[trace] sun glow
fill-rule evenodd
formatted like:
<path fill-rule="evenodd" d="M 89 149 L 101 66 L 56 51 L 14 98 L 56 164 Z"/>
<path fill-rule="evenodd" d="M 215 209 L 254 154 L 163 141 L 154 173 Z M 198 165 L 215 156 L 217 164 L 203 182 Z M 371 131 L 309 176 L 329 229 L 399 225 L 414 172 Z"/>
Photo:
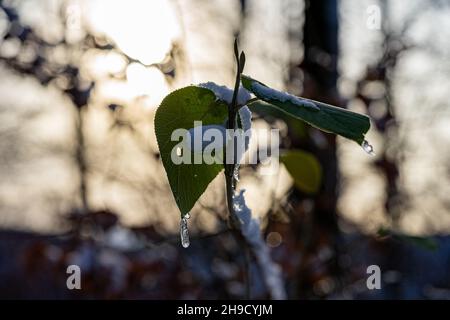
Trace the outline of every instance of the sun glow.
<path fill-rule="evenodd" d="M 81 2 L 85 16 L 86 27 L 97 36 L 105 36 L 112 40 L 123 53 L 141 63 L 132 63 L 126 67 L 126 96 L 133 98 L 146 96 L 146 105 L 156 106 L 169 91 L 169 87 L 162 72 L 155 67 L 145 67 L 145 66 L 162 62 L 171 49 L 172 43 L 177 40 L 180 34 L 180 27 L 170 2 L 165 0 L 151 1 L 127 0 L 96 0 Z M 108 59 L 98 59 L 99 65 L 97 69 L 117 69 L 120 64 L 116 59 Z"/>
<path fill-rule="evenodd" d="M 169 2 L 164 0 L 152 1 L 128 0 L 96 0 L 86 2 L 87 8 L 86 12 L 88 25 L 96 32 L 103 33 L 110 37 L 118 46 L 122 51 L 131 57 L 145 64 L 157 63 L 162 61 L 167 53 L 169 52 L 173 41 L 179 36 L 179 26 L 172 7 Z"/>
<path fill-rule="evenodd" d="M 146 67 L 140 64 L 136 63 L 132 63 L 127 67 L 126 72 L 127 79 L 130 89 L 135 96 L 148 96 L 148 101 L 147 101 L 150 105 L 154 105 L 158 104 L 169 91 L 165 78 L 161 71 L 155 67 Z"/>

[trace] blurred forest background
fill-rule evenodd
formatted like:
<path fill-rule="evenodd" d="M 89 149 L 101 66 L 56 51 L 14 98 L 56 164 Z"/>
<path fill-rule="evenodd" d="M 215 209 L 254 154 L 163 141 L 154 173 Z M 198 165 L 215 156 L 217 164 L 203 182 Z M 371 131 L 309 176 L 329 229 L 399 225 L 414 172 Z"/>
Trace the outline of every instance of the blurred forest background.
<path fill-rule="evenodd" d="M 246 188 L 247 201 L 254 215 L 261 218 L 264 236 L 273 260 L 281 267 L 287 297 L 291 299 L 436 299 L 450 299 L 450 150 L 450 103 L 447 91 L 450 85 L 450 1 L 400 0 L 282 0 L 145 1 L 131 0 L 3 0 L 0 5 L 0 298 L 97 298 L 190 299 L 245 298 L 248 280 L 252 298 L 271 298 L 256 264 L 251 262 L 249 280 L 244 269 L 246 258 L 228 228 L 223 177 L 217 177 L 193 209 L 189 223 L 192 240 L 188 250 L 179 245 L 179 214 L 160 159 L 153 128 L 154 112 L 164 96 L 178 87 L 209 81 L 232 87 L 235 76 L 232 43 L 237 35 L 247 58 L 245 73 L 275 88 L 370 115 L 373 122 L 368 137 L 377 155 L 371 158 L 356 144 L 287 120 L 277 120 L 263 112 L 254 113 L 255 128 L 280 128 L 282 149 L 311 151 L 321 164 L 323 175 L 320 191 L 311 195 L 298 188 L 283 165 L 275 176 L 263 176 L 257 166 L 242 166 L 239 188 Z M 66 289 L 66 267 L 72 263 L 82 267 L 82 290 Z M 366 289 L 367 266 L 377 263 L 382 269 L 382 290 Z"/>

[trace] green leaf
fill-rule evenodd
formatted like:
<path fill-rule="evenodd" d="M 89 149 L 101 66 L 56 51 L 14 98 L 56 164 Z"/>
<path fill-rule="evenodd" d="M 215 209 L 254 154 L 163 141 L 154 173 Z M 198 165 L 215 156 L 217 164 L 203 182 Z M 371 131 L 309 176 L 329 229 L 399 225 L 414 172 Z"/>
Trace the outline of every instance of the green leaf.
<path fill-rule="evenodd" d="M 308 135 L 307 130 L 308 124 L 302 121 L 298 121 L 298 119 L 294 118 L 274 107 L 270 104 L 260 100 L 256 101 L 248 104 L 247 105 L 251 112 L 256 114 L 262 117 L 270 123 L 274 118 L 282 120 L 286 123 L 289 129 L 291 136 L 292 134 L 295 138 L 302 139 Z"/>
<path fill-rule="evenodd" d="M 399 238 L 402 239 L 407 242 L 411 243 L 415 245 L 431 251 L 434 251 L 438 249 L 438 243 L 433 239 L 429 237 L 412 236 L 406 235 L 400 235 Z"/>
<path fill-rule="evenodd" d="M 432 251 L 438 250 L 438 244 L 436 240 L 430 237 L 414 236 L 408 235 L 403 233 L 395 232 L 389 229 L 381 227 L 377 232 L 378 236 L 383 237 L 391 237 L 399 241 L 406 242 L 425 249 Z"/>
<path fill-rule="evenodd" d="M 315 127 L 324 131 L 337 134 L 354 141 L 361 145 L 364 141 L 364 137 L 370 127 L 370 120 L 367 116 L 323 103 L 312 100 L 296 97 L 283 92 L 272 89 L 262 83 L 242 74 L 241 79 L 243 86 L 257 97 L 293 117 L 304 121 Z"/>
<path fill-rule="evenodd" d="M 270 104 L 266 102 L 259 100 L 246 104 L 251 111 L 251 112 L 260 115 L 260 116 L 273 118 L 280 119 L 286 122 L 287 122 L 291 119 L 292 120 L 296 120 L 291 117 L 277 108 L 275 108 Z"/>
<path fill-rule="evenodd" d="M 320 164 L 317 160 L 311 153 L 300 150 L 293 150 L 287 152 L 280 157 L 280 159 L 294 180 L 295 186 L 302 191 L 308 193 L 316 193 L 320 187 L 322 179 L 322 169 Z"/>
<path fill-rule="evenodd" d="M 225 103 L 216 100 L 216 96 L 211 90 L 194 86 L 190 86 L 175 91 L 166 96 L 157 110 L 155 117 L 155 132 L 163 164 L 166 171 L 171 189 L 182 216 L 189 212 L 210 183 L 223 168 L 222 164 L 215 164 L 208 165 L 204 163 L 200 164 L 183 164 L 176 164 L 172 162 L 171 155 L 173 149 L 180 141 L 171 141 L 172 132 L 177 129 L 190 129 L 194 127 L 194 121 L 202 121 L 202 125 L 223 124 L 227 117 L 227 107 Z"/>

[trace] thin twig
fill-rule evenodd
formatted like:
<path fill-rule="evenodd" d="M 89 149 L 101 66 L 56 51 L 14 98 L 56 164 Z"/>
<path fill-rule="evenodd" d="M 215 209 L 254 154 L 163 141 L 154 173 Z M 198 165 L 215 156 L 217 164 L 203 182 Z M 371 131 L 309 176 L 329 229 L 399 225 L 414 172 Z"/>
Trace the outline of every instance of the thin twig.
<path fill-rule="evenodd" d="M 227 163 L 228 157 L 226 154 L 226 147 L 225 150 L 225 157 L 224 155 L 225 163 L 225 176 L 226 186 L 227 204 L 230 215 L 230 221 L 232 225 L 235 229 L 240 230 L 240 223 L 238 218 L 234 210 L 233 204 L 234 188 L 234 171 L 236 159 L 234 151 L 233 154 L 233 159 L 230 164 Z M 237 40 L 235 40 L 234 47 L 234 51 L 236 59 L 237 67 L 236 77 L 232 101 L 228 109 L 228 121 L 227 128 L 233 130 L 235 129 L 236 117 L 237 101 L 238 93 L 240 82 L 240 75 L 244 67 L 240 65 L 238 48 L 237 44 Z"/>
<path fill-rule="evenodd" d="M 230 164 L 227 163 L 226 147 L 224 156 L 225 162 L 225 173 L 226 191 L 228 211 L 229 211 L 230 223 L 232 227 L 236 232 L 234 232 L 237 241 L 244 244 L 244 261 L 246 293 L 246 299 L 250 299 L 250 285 L 249 278 L 250 268 L 250 256 L 248 252 L 250 249 L 241 231 L 241 224 L 239 218 L 236 214 L 233 204 L 233 198 L 235 191 L 234 171 L 237 159 L 236 158 L 236 152 L 233 152 L 233 158 Z M 236 121 L 236 116 L 238 109 L 237 101 L 240 82 L 240 77 L 244 67 L 245 61 L 245 56 L 243 53 L 239 56 L 237 40 L 235 40 L 234 49 L 237 67 L 236 77 L 232 101 L 228 109 L 228 121 L 227 128 L 233 130 L 235 129 Z"/>

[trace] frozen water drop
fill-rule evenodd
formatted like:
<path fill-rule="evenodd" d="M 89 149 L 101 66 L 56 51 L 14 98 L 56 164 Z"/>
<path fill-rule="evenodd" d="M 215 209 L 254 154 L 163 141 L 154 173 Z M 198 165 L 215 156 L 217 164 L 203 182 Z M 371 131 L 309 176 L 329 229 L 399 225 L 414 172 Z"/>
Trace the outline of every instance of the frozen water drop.
<path fill-rule="evenodd" d="M 370 155 L 374 156 L 375 155 L 374 150 L 372 145 L 370 145 L 368 141 L 364 140 L 361 145 L 364 150 L 364 151 Z"/>
<path fill-rule="evenodd" d="M 190 243 L 189 236 L 187 219 L 184 216 L 181 220 L 180 225 L 180 233 L 181 243 L 184 248 L 185 248 L 189 247 Z"/>
<path fill-rule="evenodd" d="M 240 168 L 239 164 L 236 164 L 233 171 L 233 177 L 235 181 L 239 181 L 239 166 Z"/>

